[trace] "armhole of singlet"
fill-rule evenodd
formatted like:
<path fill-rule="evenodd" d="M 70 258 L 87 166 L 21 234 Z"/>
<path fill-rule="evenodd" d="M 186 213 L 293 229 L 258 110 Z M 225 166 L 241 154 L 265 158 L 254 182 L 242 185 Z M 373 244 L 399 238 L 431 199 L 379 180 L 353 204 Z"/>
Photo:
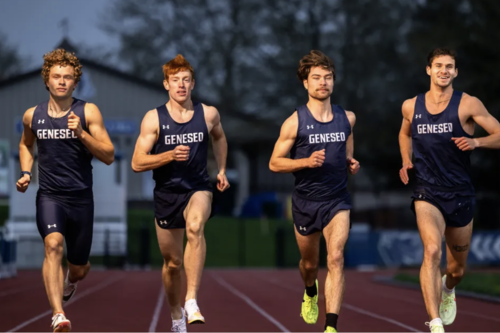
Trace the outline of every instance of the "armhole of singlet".
<path fill-rule="evenodd" d="M 297 116 L 297 125 L 296 136 L 294 142 L 294 146 L 296 145 L 299 139 L 300 126 L 301 124 L 299 110 L 300 107 L 299 107 L 295 109 Z"/>
<path fill-rule="evenodd" d="M 158 144 L 159 140 L 161 136 L 161 123 L 160 108 L 161 110 L 162 106 L 160 106 L 155 109 L 157 113 L 158 121 L 158 125 L 157 129 L 158 129 L 157 139 L 155 145 Z"/>
<path fill-rule="evenodd" d="M 416 97 L 414 106 L 413 111 L 413 113 L 411 117 L 411 126 L 412 126 L 414 122 L 413 120 L 417 114 L 417 108 L 419 103 L 423 103 L 423 107 L 425 111 L 426 108 L 425 103 L 425 94 L 418 94 Z"/>
<path fill-rule="evenodd" d="M 461 96 L 457 96 L 457 104 L 456 110 L 457 108 L 456 115 L 456 116 L 458 123 L 459 124 L 463 134 L 467 137 L 470 138 L 474 138 L 474 135 L 470 135 L 469 133 L 465 131 L 461 122 L 460 117 L 459 110 L 460 106 L 463 96 L 463 92 L 454 91 L 454 95 L 456 92 L 457 94 L 458 95 L 459 92 Z"/>
<path fill-rule="evenodd" d="M 347 115 L 346 111 L 342 106 L 334 104 L 332 104 L 332 111 L 334 119 L 335 121 L 335 114 L 340 115 L 341 115 L 342 118 L 346 125 L 349 130 L 349 135 L 352 134 L 352 128 Z"/>
<path fill-rule="evenodd" d="M 87 104 L 87 102 L 86 101 L 78 100 L 77 101 L 75 104 L 81 102 L 83 103 L 82 110 L 82 115 L 84 123 L 83 125 L 82 123 L 82 127 L 85 131 L 85 128 L 88 132 L 89 130 L 88 123 L 86 117 L 85 108 Z"/>
<path fill-rule="evenodd" d="M 202 102 L 196 102 L 194 103 L 193 103 L 195 111 L 194 109 L 194 113 L 195 112 L 194 116 L 196 116 L 196 110 L 197 106 L 195 105 L 199 105 L 198 108 L 201 109 L 200 116 L 200 121 L 206 126 L 204 127 L 207 133 L 207 136 L 210 136 L 210 131 L 209 133 L 208 128 L 205 117 L 205 110 Z M 219 113 L 219 117 L 220 119 L 220 115 Z"/>
<path fill-rule="evenodd" d="M 30 128 L 33 133 L 34 131 L 33 126 L 33 122 L 35 118 L 35 115 L 40 106 L 40 104 L 38 104 L 35 108 L 33 112 L 32 117 L 30 124 Z M 23 129 L 24 127 L 24 122 L 23 124 Z M 24 132 L 24 129 L 23 130 Z"/>

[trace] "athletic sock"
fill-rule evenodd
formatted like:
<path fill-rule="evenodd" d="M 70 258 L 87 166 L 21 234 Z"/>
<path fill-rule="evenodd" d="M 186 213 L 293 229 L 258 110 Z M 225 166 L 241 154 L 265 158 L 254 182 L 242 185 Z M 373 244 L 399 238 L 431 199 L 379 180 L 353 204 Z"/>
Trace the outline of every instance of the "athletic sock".
<path fill-rule="evenodd" d="M 446 283 L 446 277 L 443 282 L 443 286 L 442 287 L 444 292 L 448 294 L 452 294 L 453 293 L 455 288 L 452 288 L 451 290 L 447 288 Z"/>
<path fill-rule="evenodd" d="M 317 291 L 316 284 L 315 282 L 312 286 L 306 286 L 306 293 L 309 297 L 313 297 L 317 295 Z"/>
<path fill-rule="evenodd" d="M 336 331 L 337 329 L 337 325 L 338 315 L 334 313 L 327 313 L 326 316 L 325 331 L 328 326 L 333 327 Z"/>
<path fill-rule="evenodd" d="M 436 319 L 431 320 L 429 324 L 431 325 L 438 324 L 443 325 L 443 323 L 441 319 L 442 318 L 434 318 Z"/>

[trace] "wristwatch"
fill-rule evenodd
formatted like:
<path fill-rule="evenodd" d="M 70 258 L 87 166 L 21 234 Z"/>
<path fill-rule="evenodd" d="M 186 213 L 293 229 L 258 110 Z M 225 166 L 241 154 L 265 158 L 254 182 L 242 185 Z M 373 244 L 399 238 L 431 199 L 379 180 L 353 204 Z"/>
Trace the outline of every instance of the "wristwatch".
<path fill-rule="evenodd" d="M 20 176 L 21 179 L 25 174 L 30 176 L 31 179 L 32 177 L 32 176 L 31 172 L 25 171 L 21 171 Z"/>

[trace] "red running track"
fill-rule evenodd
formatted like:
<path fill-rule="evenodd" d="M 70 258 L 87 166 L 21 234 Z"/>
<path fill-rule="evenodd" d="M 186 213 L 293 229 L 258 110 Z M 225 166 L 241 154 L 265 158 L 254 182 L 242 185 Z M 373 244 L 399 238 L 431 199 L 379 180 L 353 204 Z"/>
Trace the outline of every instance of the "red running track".
<path fill-rule="evenodd" d="M 299 316 L 303 287 L 298 270 L 241 270 L 207 269 L 204 273 L 199 294 L 198 304 L 207 321 L 206 325 L 189 325 L 188 332 L 280 332 L 284 331 L 301 332 L 322 332 L 325 316 L 324 297 L 320 296 L 320 316 L 317 325 L 306 325 Z M 74 299 L 65 306 L 65 311 L 73 326 L 73 331 L 134 332 L 170 331 L 171 319 L 161 283 L 161 271 L 92 271 L 86 280 L 80 282 Z M 374 272 L 346 271 L 346 291 L 338 325 L 339 331 L 380 332 L 429 331 L 423 322 L 428 321 L 420 291 L 400 288 L 372 282 Z M 51 313 L 39 271 L 20 271 L 17 278 L 0 280 L 0 331 L 39 332 L 50 332 Z M 463 297 L 458 297 L 458 315 L 455 324 L 445 327 L 446 331 L 475 332 L 500 331 L 500 305 Z M 326 272 L 320 271 L 320 295 L 323 289 Z"/>

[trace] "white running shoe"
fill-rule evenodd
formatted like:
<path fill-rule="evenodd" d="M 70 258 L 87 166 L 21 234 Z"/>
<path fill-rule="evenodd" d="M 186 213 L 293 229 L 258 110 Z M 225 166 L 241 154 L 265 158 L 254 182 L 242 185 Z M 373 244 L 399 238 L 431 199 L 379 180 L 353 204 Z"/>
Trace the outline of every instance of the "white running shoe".
<path fill-rule="evenodd" d="M 185 310 L 187 318 L 187 323 L 190 324 L 204 324 L 205 320 L 201 313 L 199 308 L 195 299 L 191 299 L 185 302 Z"/>
<path fill-rule="evenodd" d="M 430 327 L 430 332 L 435 333 L 445 333 L 443 325 L 439 323 L 433 324 L 428 323 L 430 322 L 426 322 L 425 324 Z"/>
<path fill-rule="evenodd" d="M 184 310 L 182 308 L 181 310 L 182 314 L 182 318 L 179 320 L 172 320 L 172 326 L 171 331 L 174 332 L 179 332 L 183 333 L 187 332 L 186 318 L 184 314 Z"/>
<path fill-rule="evenodd" d="M 72 298 L 76 291 L 77 285 L 77 283 L 70 283 L 69 280 L 69 269 L 68 271 L 64 282 L 63 299 L 63 303 L 67 302 Z"/>
<path fill-rule="evenodd" d="M 439 308 L 439 313 L 441 320 L 442 318 L 443 325 L 449 325 L 453 323 L 456 317 L 457 312 L 457 308 L 455 292 L 454 289 L 451 294 L 446 293 L 443 288 L 441 302 Z M 444 275 L 442 279 L 444 287 L 446 279 L 446 275 Z"/>
<path fill-rule="evenodd" d="M 71 325 L 70 321 L 66 318 L 64 313 L 56 313 L 52 318 L 52 322 L 51 326 L 53 330 L 53 332 L 71 332 Z"/>

